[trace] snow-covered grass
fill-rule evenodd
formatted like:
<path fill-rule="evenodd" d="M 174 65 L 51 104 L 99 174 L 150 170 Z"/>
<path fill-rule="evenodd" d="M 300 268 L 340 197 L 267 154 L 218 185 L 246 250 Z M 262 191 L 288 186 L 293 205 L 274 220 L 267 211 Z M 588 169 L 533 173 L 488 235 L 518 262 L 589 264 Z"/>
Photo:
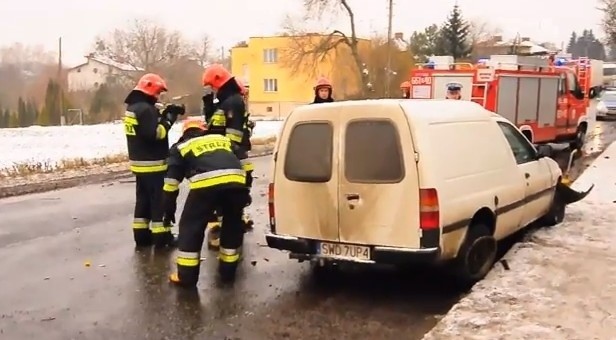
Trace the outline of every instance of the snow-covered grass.
<path fill-rule="evenodd" d="M 586 199 L 568 207 L 565 221 L 560 225 L 539 230 L 528 237 L 527 241 L 518 244 L 505 256 L 509 269 L 498 263 L 485 280 L 476 285 L 470 294 L 461 300 L 424 339 L 428 340 L 455 339 L 542 339 L 559 340 L 614 339 L 616 327 L 616 224 L 616 143 L 610 146 L 577 180 L 573 187 L 579 190 L 585 190 L 593 183 L 597 186 Z"/>
<path fill-rule="evenodd" d="M 120 160 L 122 155 L 126 153 L 126 141 L 122 124 L 116 123 L 83 126 L 44 127 L 36 126 L 26 128 L 6 129 L 0 129 L 0 173 L 5 173 L 9 170 L 14 171 L 21 170 L 25 172 L 50 171 L 57 168 L 73 165 L 110 161 L 113 159 Z M 266 140 L 270 137 L 277 135 L 282 125 L 282 121 L 258 121 L 253 134 L 256 139 Z M 180 124 L 175 124 L 170 133 L 170 143 L 174 143 L 180 136 Z"/>

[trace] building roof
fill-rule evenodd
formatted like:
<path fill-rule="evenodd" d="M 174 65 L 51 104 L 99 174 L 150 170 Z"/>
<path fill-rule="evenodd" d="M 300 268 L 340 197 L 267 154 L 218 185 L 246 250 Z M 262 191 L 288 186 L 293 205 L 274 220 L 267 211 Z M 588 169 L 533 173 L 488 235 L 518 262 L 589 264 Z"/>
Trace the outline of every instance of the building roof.
<path fill-rule="evenodd" d="M 111 59 L 107 57 L 101 56 L 90 55 L 85 57 L 89 60 L 87 62 L 76 66 L 70 69 L 75 69 L 83 66 L 89 63 L 90 60 L 98 62 L 102 64 L 110 66 L 120 70 L 129 72 L 134 71 L 144 71 L 144 69 L 127 64 L 118 62 Z"/>

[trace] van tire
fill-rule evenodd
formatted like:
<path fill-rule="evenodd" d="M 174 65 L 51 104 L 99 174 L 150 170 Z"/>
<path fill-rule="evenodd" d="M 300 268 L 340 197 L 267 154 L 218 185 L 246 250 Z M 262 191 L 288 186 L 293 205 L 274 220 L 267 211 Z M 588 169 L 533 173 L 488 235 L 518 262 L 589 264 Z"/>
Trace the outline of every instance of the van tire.
<path fill-rule="evenodd" d="M 470 226 L 465 239 L 454 262 L 454 274 L 457 282 L 460 288 L 467 289 L 482 279 L 488 274 L 496 260 L 497 254 L 497 242 L 487 226 L 483 224 L 479 223 Z"/>
<path fill-rule="evenodd" d="M 311 267 L 312 275 L 315 279 L 319 280 L 324 279 L 331 278 L 331 276 L 336 274 L 339 270 L 339 266 L 333 264 L 328 262 L 326 262 L 322 265 L 318 263 L 311 263 Z"/>
<path fill-rule="evenodd" d="M 540 223 L 546 226 L 553 226 L 559 224 L 564 220 L 565 216 L 566 204 L 559 199 L 554 194 L 554 198 L 550 207 L 547 213 L 540 219 Z"/>

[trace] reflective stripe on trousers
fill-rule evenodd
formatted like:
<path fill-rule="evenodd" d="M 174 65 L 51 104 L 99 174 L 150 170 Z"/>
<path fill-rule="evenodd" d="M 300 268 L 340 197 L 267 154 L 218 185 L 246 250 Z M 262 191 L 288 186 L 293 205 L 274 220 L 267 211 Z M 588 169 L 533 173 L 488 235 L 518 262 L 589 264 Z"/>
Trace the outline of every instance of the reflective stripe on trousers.
<path fill-rule="evenodd" d="M 163 191 L 170 192 L 174 192 L 179 190 L 180 181 L 177 180 L 172 178 L 165 178 L 164 181 Z"/>
<path fill-rule="evenodd" d="M 240 254 L 238 249 L 229 249 L 220 247 L 219 250 L 219 260 L 223 262 L 229 263 L 233 263 L 238 262 L 240 258 Z"/>
<path fill-rule="evenodd" d="M 193 176 L 188 179 L 190 183 L 189 184 L 189 189 L 196 189 L 205 188 L 218 185 L 225 184 L 236 183 L 245 185 L 246 181 L 246 175 L 244 170 L 236 169 L 226 169 L 222 170 L 216 170 L 203 173 Z"/>
<path fill-rule="evenodd" d="M 194 267 L 199 266 L 200 262 L 200 254 L 197 252 L 190 252 L 178 251 L 176 261 L 177 265 L 187 267 Z"/>
<path fill-rule="evenodd" d="M 162 223 L 164 222 L 151 222 L 151 227 L 150 227 L 152 234 L 158 234 L 162 233 L 171 232 L 171 228 L 170 226 L 166 226 Z"/>
<path fill-rule="evenodd" d="M 241 160 L 242 168 L 245 171 L 254 171 L 254 164 L 252 163 L 250 159 L 246 158 Z"/>
<path fill-rule="evenodd" d="M 150 222 L 148 219 L 140 218 L 134 218 L 132 224 L 132 228 L 135 229 L 148 229 L 149 223 Z"/>
<path fill-rule="evenodd" d="M 149 173 L 162 172 L 167 170 L 167 165 L 166 160 L 142 161 L 136 161 L 132 160 L 128 163 L 130 164 L 130 170 L 135 173 Z"/>

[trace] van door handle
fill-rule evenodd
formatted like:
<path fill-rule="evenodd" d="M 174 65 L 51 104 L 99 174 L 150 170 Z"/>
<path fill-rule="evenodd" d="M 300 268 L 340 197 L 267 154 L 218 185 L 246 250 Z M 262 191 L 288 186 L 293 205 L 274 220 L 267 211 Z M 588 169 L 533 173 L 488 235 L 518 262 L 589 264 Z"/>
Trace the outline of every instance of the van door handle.
<path fill-rule="evenodd" d="M 347 201 L 348 200 L 359 200 L 360 197 L 359 194 L 346 194 Z"/>
<path fill-rule="evenodd" d="M 530 176 L 530 174 L 529 173 L 525 173 L 525 177 L 527 180 Z"/>

